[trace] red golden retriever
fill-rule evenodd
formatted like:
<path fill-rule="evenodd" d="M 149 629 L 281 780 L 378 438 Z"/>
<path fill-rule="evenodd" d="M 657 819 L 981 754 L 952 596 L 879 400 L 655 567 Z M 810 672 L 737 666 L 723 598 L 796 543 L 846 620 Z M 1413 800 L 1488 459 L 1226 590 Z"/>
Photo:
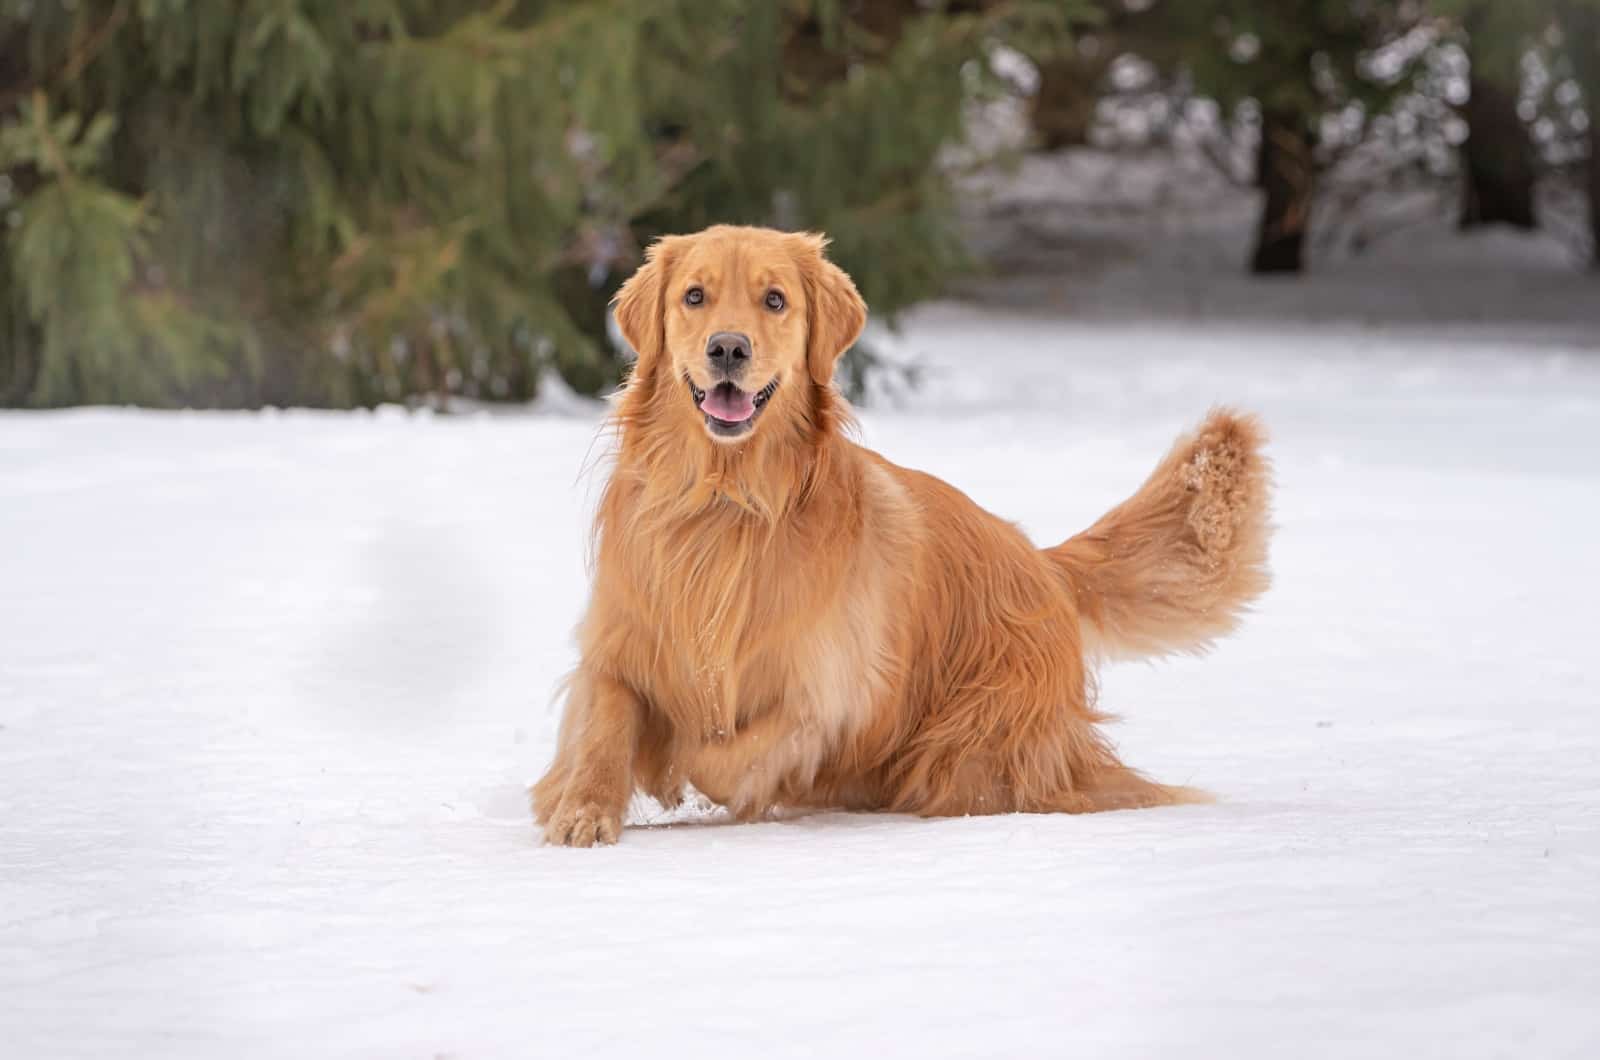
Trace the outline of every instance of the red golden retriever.
<path fill-rule="evenodd" d="M 1203 793 L 1153 782 L 1123 764 L 1098 726 L 1091 666 L 1101 658 L 1199 650 L 1235 625 L 1244 606 L 1267 587 L 1269 473 L 1254 420 L 1217 410 L 1168 454 L 1141 488 L 1085 532 L 1044 550 L 938 478 L 900 467 L 848 439 L 849 410 L 832 383 L 835 362 L 863 330 L 867 309 L 848 276 L 825 258 L 823 237 L 755 228 L 721 227 L 658 241 L 615 299 L 616 322 L 639 358 L 614 411 L 617 459 L 597 512 L 594 584 L 553 764 L 531 792 L 547 842 L 578 846 L 615 842 L 635 789 L 672 806 L 690 785 L 743 819 L 785 807 L 829 807 L 936 815 L 1097 811 L 1203 800 Z"/>

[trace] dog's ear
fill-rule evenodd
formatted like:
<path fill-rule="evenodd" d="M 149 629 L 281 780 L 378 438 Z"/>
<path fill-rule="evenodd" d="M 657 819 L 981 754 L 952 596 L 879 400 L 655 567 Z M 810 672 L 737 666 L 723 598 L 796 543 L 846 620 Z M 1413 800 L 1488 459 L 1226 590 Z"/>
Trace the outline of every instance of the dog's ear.
<path fill-rule="evenodd" d="M 660 355 L 665 344 L 664 293 L 682 237 L 667 236 L 658 240 L 646 249 L 644 261 L 638 269 L 619 289 L 613 299 L 613 311 L 619 331 L 638 357 L 632 376 L 636 378 L 648 378 L 655 359 Z"/>
<path fill-rule="evenodd" d="M 867 319 L 867 306 L 848 275 L 823 256 L 828 241 L 825 237 L 808 233 L 799 235 L 799 263 L 804 281 L 808 306 L 807 368 L 817 385 L 826 385 L 831 382 L 836 361 L 859 337 Z"/>

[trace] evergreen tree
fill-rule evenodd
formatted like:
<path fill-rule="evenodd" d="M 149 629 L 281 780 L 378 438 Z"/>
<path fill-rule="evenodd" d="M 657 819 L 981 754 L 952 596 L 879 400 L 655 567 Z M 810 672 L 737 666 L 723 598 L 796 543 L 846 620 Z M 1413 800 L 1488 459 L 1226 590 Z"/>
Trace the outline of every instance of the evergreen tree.
<path fill-rule="evenodd" d="M 1527 0 L 1506 4 L 1493 0 L 1436 0 L 1437 9 L 1458 19 L 1464 33 L 1471 66 L 1470 98 L 1463 109 L 1470 133 L 1463 147 L 1463 226 L 1501 221 L 1525 228 L 1535 226 L 1534 191 L 1540 163 L 1526 123 L 1517 112 L 1522 60 L 1530 54 L 1541 53 L 1545 62 L 1576 79 L 1589 112 L 1582 116 L 1588 155 L 1584 179 L 1589 207 L 1589 222 L 1595 267 L 1600 268 L 1600 165 L 1596 164 L 1595 110 L 1600 96 L 1600 0 Z M 1545 46 L 1554 26 L 1560 46 L 1553 50 Z"/>
<path fill-rule="evenodd" d="M 1030 119 L 1035 141 L 1043 149 L 1052 150 L 1088 144 L 1111 65 L 1120 57 L 1134 53 L 1168 76 L 1181 50 L 1168 34 L 1153 0 L 1103 0 L 1091 21 L 1075 33 L 1069 45 L 1058 49 L 1039 66 L 1039 82 L 1030 103 Z"/>
<path fill-rule="evenodd" d="M 1379 48 L 1393 41 L 1421 17 L 1421 4 L 1412 0 L 1170 0 L 1161 6 L 1174 40 L 1180 42 L 1197 90 L 1233 110 L 1248 101 L 1260 116 L 1256 179 L 1264 196 L 1250 268 L 1257 273 L 1301 272 L 1319 174 L 1326 160 L 1320 150 L 1324 119 L 1353 106 L 1368 114 L 1379 112 L 1404 83 L 1409 70 L 1381 68 L 1369 61 Z"/>
<path fill-rule="evenodd" d="M 606 386 L 619 372 L 605 337 L 605 303 L 651 236 L 724 219 L 824 229 L 880 315 L 933 293 L 960 259 L 939 152 L 961 137 L 964 103 L 991 83 L 984 56 L 1001 41 L 1040 55 L 1060 39 L 1082 0 L 877 4 L 828 0 L 102 0 L 0 0 L 0 397 L 4 403 L 360 404 L 422 395 L 527 398 L 549 367 L 586 392 Z"/>

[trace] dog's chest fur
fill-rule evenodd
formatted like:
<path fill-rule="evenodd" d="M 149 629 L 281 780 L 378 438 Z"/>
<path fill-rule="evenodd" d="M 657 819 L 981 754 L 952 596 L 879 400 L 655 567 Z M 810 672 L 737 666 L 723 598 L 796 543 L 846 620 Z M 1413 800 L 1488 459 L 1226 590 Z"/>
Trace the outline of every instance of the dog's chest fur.
<path fill-rule="evenodd" d="M 762 760 L 750 774 L 774 784 L 786 779 L 806 779 L 881 708 L 900 658 L 902 616 L 895 616 L 910 559 L 905 550 L 915 519 L 905 492 L 886 469 L 863 463 L 849 508 L 826 500 L 771 527 L 729 506 L 718 506 L 627 541 L 628 565 L 634 575 L 637 643 L 630 677 L 684 740 L 735 744 L 767 712 L 786 712 L 784 739 L 760 751 Z"/>

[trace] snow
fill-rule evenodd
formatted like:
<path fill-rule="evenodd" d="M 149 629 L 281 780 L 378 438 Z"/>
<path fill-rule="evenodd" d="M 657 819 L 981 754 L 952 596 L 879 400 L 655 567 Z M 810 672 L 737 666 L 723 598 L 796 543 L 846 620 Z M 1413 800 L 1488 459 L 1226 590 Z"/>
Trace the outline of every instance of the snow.
<path fill-rule="evenodd" d="M 1525 233 L 1498 226 L 1461 233 L 1455 223 L 1460 197 L 1451 185 L 1377 191 L 1326 186 L 1315 203 L 1307 255 L 1312 277 L 1263 280 L 1245 275 L 1260 211 L 1260 192 L 1228 181 L 1215 164 L 1193 150 L 1152 151 L 1140 154 L 1078 148 L 1024 156 L 1013 168 L 985 167 L 965 180 L 962 204 L 967 239 L 988 273 L 966 287 L 986 302 L 1028 308 L 1051 307 L 1084 322 L 1160 321 L 1173 326 L 1276 327 L 1302 322 L 1341 329 L 1356 323 L 1366 328 L 1502 338 L 1513 344 L 1553 341 L 1591 346 L 1600 318 L 1593 278 L 1580 267 L 1588 249 L 1550 231 Z M 1542 216 L 1555 231 L 1572 227 L 1558 207 L 1560 187 L 1543 188 Z"/>
<path fill-rule="evenodd" d="M 1211 788 L 1216 805 L 1080 817 L 917 818 L 832 814 L 731 826 L 712 813 L 668 827 L 642 806 L 618 847 L 578 851 L 539 847 L 523 794 L 552 752 L 555 684 L 573 660 L 570 632 L 585 599 L 585 516 L 595 494 L 597 407 L 569 398 L 535 415 L 5 413 L 0 424 L 0 1038 L 13 1056 L 1161 1056 L 1594 1057 L 1600 1045 L 1600 690 L 1593 667 L 1600 503 L 1600 334 L 1432 336 L 1405 327 L 1199 326 L 1154 315 L 1141 327 L 944 303 L 911 314 L 897 351 L 929 367 L 923 388 L 862 416 L 865 441 L 901 462 L 938 473 L 1049 542 L 1080 528 L 1138 483 L 1176 433 L 1220 400 L 1263 413 L 1280 477 L 1275 587 L 1242 631 L 1207 658 L 1110 669 L 1102 693 L 1126 758 L 1161 779 Z"/>

